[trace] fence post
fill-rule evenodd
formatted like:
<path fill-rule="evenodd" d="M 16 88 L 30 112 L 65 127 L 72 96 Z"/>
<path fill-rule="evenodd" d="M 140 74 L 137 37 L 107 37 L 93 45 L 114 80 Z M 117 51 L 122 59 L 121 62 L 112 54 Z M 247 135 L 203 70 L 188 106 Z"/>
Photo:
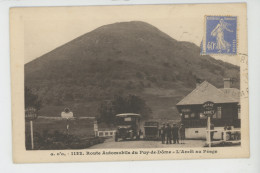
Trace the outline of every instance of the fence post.
<path fill-rule="evenodd" d="M 30 124 L 31 134 L 31 143 L 32 151 L 34 149 L 34 145 L 33 134 L 33 122 L 34 121 L 30 120 Z"/>
<path fill-rule="evenodd" d="M 227 133 L 225 129 L 223 132 L 223 140 L 226 141 L 227 139 L 226 133 Z"/>

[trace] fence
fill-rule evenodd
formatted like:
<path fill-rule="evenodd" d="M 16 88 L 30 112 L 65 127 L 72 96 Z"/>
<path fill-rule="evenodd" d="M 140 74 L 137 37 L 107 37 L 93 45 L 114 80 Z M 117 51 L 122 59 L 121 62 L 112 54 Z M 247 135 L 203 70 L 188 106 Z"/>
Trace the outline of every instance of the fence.
<path fill-rule="evenodd" d="M 206 130 L 207 135 L 206 139 L 207 139 L 206 145 L 207 144 L 210 148 L 212 144 L 228 143 L 228 142 L 233 144 L 238 143 L 242 142 L 241 141 L 241 130 Z M 213 133 L 216 132 L 221 132 L 222 134 L 222 139 L 220 140 L 214 141 L 210 138 L 212 138 L 210 134 L 208 133 Z"/>
<path fill-rule="evenodd" d="M 114 130 L 110 131 L 112 130 L 108 131 L 95 131 L 95 135 L 99 137 L 111 137 L 115 136 L 116 131 Z"/>

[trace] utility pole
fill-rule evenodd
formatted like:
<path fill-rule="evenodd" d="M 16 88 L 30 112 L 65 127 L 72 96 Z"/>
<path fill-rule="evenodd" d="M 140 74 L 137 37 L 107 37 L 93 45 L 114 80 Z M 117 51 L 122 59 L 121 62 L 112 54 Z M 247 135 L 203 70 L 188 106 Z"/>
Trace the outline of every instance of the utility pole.
<path fill-rule="evenodd" d="M 207 127 L 208 131 L 207 136 L 207 142 L 209 146 L 210 148 L 211 146 L 211 130 L 210 132 L 211 128 L 210 130 L 211 122 L 211 117 L 209 116 L 207 116 Z"/>
<path fill-rule="evenodd" d="M 202 107 L 203 109 L 203 113 L 206 117 L 207 115 L 207 120 L 206 135 L 206 140 L 209 147 L 211 147 L 211 116 L 214 115 L 215 111 L 215 107 L 213 102 L 209 101 L 208 101 L 204 103 L 203 103 Z"/>

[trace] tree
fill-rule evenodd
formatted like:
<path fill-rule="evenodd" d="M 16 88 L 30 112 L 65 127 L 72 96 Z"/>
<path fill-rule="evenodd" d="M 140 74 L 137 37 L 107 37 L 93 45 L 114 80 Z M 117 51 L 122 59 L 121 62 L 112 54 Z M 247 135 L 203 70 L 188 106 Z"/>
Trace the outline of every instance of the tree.
<path fill-rule="evenodd" d="M 25 108 L 32 107 L 34 107 L 36 110 L 40 110 L 41 106 L 41 101 L 36 94 L 32 92 L 32 90 L 25 86 Z"/>
<path fill-rule="evenodd" d="M 115 117 L 116 114 L 125 113 L 136 113 L 141 114 L 142 118 L 146 119 L 147 118 L 149 117 L 152 112 L 150 108 L 146 103 L 145 100 L 144 100 L 139 97 L 135 95 L 130 95 L 126 96 L 113 96 L 115 97 L 111 100 L 108 100 L 104 101 L 100 104 L 99 111 L 99 121 L 102 121 L 108 123 L 108 124 L 113 123 L 114 123 Z"/>

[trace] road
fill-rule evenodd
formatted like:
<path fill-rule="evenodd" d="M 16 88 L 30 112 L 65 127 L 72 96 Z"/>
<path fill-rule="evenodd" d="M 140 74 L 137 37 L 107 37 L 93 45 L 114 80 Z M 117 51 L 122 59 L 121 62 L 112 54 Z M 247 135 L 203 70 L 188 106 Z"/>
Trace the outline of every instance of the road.
<path fill-rule="evenodd" d="M 162 144 L 161 141 L 146 141 L 142 140 L 138 141 L 122 141 L 115 142 L 113 138 L 108 138 L 110 139 L 106 139 L 104 143 L 98 144 L 91 147 L 89 148 L 92 149 L 104 149 L 113 148 L 117 149 L 124 148 L 184 148 L 188 147 L 191 148 L 199 147 L 203 147 L 205 143 L 205 140 L 186 140 L 185 139 L 184 144 Z"/>

